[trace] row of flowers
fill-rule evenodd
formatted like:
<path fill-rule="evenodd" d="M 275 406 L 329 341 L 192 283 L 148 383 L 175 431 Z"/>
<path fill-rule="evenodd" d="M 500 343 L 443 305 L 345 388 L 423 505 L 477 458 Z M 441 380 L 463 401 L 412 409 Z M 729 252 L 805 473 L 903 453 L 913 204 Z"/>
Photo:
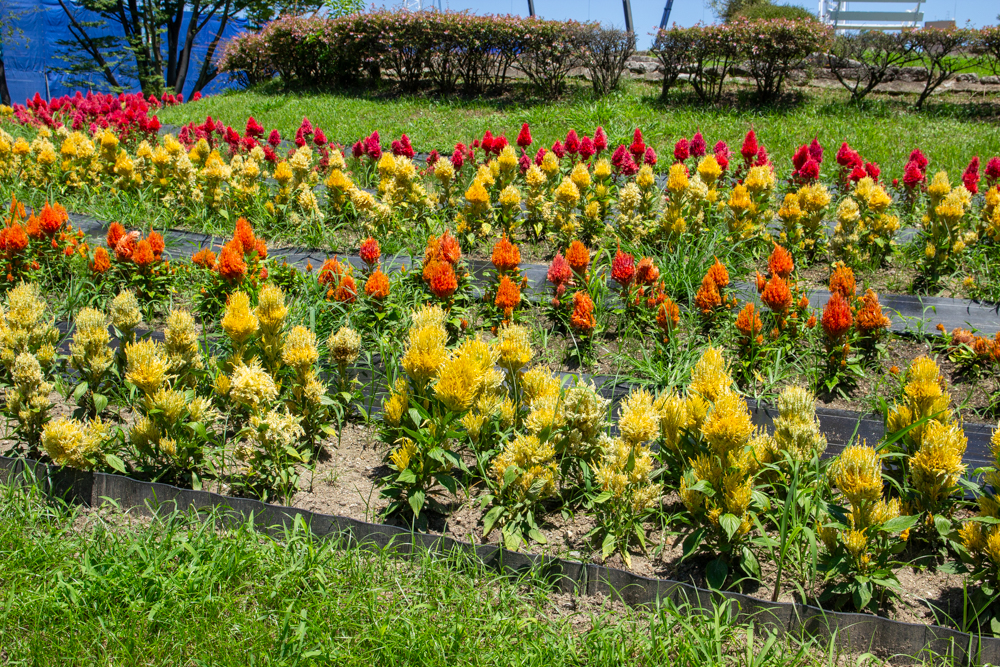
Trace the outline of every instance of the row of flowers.
<path fill-rule="evenodd" d="M 431 151 L 423 165 L 415 163 L 415 149 L 405 134 L 384 149 L 377 131 L 344 151 L 331 144 L 323 132 L 305 119 L 295 135 L 295 146 L 282 156 L 283 139 L 277 131 L 267 132 L 251 117 L 242 133 L 209 118 L 203 124 L 186 126 L 179 135 L 128 145 L 110 128 L 81 131 L 42 128 L 32 140 L 0 133 L 0 177 L 8 187 L 53 188 L 76 195 L 95 196 L 106 186 L 125 193 L 148 194 L 180 216 L 206 210 L 257 217 L 269 225 L 284 220 L 303 226 L 328 218 L 348 224 L 355 234 L 389 237 L 402 230 L 431 230 L 433 223 L 452 227 L 467 248 L 500 233 L 530 239 L 551 239 L 564 246 L 576 238 L 588 244 L 627 242 L 674 244 L 710 230 L 720 229 L 733 241 L 773 238 L 808 260 L 826 253 L 852 266 L 879 265 L 890 254 L 903 217 L 912 217 L 919 230 L 920 263 L 930 283 L 955 270 L 967 248 L 981 241 L 1000 239 L 1000 158 L 971 159 L 957 186 L 944 171 L 930 172 L 927 156 L 914 149 L 900 179 L 884 180 L 881 169 L 845 144 L 825 163 L 823 147 L 815 140 L 794 152 L 791 174 L 779 181 L 773 161 L 751 129 L 736 153 L 720 140 L 711 150 L 700 132 L 675 144 L 672 160 L 665 166 L 637 129 L 629 142 L 613 147 L 602 127 L 585 137 L 572 130 L 550 148 L 537 147 L 526 124 L 513 142 L 489 132 L 468 144 L 457 144 L 450 157 Z M 831 235 L 823 222 L 836 221 Z"/>

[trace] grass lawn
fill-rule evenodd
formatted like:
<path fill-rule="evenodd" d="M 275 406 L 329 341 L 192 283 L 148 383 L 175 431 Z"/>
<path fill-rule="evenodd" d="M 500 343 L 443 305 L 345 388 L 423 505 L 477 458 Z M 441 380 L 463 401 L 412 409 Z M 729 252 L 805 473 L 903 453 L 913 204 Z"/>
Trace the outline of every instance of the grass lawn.
<path fill-rule="evenodd" d="M 541 582 L 525 579 L 515 583 L 466 561 L 448 560 L 427 554 L 406 561 L 378 553 L 344 551 L 335 542 L 315 540 L 303 530 L 289 531 L 277 542 L 242 525 L 222 534 L 179 515 L 156 522 L 129 520 L 119 512 L 73 510 L 52 505 L 38 495 L 0 485 L 0 664 L 7 665 L 381 665 L 540 665 L 773 665 L 778 666 L 836 664 L 842 659 L 817 643 L 778 639 L 752 624 L 739 626 L 724 614 L 695 616 L 690 609 L 665 606 L 654 612 L 636 612 L 605 600 L 547 596 Z"/>
<path fill-rule="evenodd" d="M 469 142 L 488 131 L 504 133 L 513 142 L 522 123 L 529 122 L 536 145 L 550 146 L 571 128 L 589 135 L 598 124 L 605 128 L 612 143 L 630 143 L 633 130 L 638 126 L 663 161 L 669 162 L 675 141 L 701 130 L 710 146 L 721 138 L 737 151 L 747 130 L 753 126 L 783 174 L 789 167 L 795 148 L 817 136 L 831 161 L 844 140 L 869 160 L 880 164 L 887 178 L 899 177 L 910 151 L 919 146 L 930 158 L 930 172 L 945 168 L 955 179 L 974 154 L 984 159 L 1000 152 L 1000 94 L 987 97 L 952 94 L 932 97 L 923 113 L 912 110 L 913 95 L 898 97 L 872 96 L 863 109 L 848 106 L 846 92 L 808 87 L 794 89 L 796 99 L 779 106 L 760 108 L 742 101 L 744 94 L 734 90 L 729 101 L 714 107 L 696 103 L 688 88 L 673 94 L 667 103 L 659 101 L 659 85 L 629 80 L 617 94 L 595 101 L 589 87 L 575 82 L 562 101 L 544 102 L 515 91 L 501 99 L 466 99 L 397 94 L 393 91 L 322 94 L 293 94 L 267 88 L 215 96 L 159 112 L 165 123 L 202 122 L 207 114 L 241 130 L 251 114 L 267 129 L 277 128 L 286 138 L 291 138 L 305 115 L 334 141 L 347 144 L 378 129 L 385 147 L 405 131 L 418 151 L 451 150 L 456 141 Z"/>

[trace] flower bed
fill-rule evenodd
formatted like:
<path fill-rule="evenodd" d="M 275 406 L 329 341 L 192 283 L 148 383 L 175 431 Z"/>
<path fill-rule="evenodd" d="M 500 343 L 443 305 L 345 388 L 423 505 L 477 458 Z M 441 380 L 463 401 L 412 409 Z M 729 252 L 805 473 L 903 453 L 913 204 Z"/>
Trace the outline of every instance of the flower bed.
<path fill-rule="evenodd" d="M 784 181 L 751 129 L 737 153 L 720 141 L 711 150 L 701 133 L 677 143 L 671 164 L 664 166 L 638 130 L 615 149 L 602 130 L 529 153 L 533 141 L 526 125 L 512 143 L 490 134 L 443 157 L 432 152 L 421 168 L 405 134 L 384 151 L 376 133 L 342 151 L 306 120 L 292 150 L 250 118 L 242 133 L 209 120 L 155 140 L 120 139 L 111 128 L 35 130 L 35 138 L 0 136 L 4 187 L 32 197 L 60 192 L 79 201 L 126 194 L 193 215 L 234 216 L 224 241 L 172 258 L 160 230 L 112 224 L 97 241 L 69 227 L 67 211 L 54 202 L 31 211 L 13 200 L 0 235 L 8 283 L 0 335 L 10 447 L 33 460 L 285 502 L 306 502 L 322 461 L 359 422 L 375 425 L 379 445 L 367 473 L 378 516 L 429 531 L 453 520 L 510 549 L 551 549 L 561 530 L 574 531 L 568 547 L 599 560 L 683 573 L 717 589 L 761 589 L 838 609 L 894 615 L 904 609 L 916 562 L 926 575 L 970 583 L 979 627 L 988 627 L 998 610 L 987 602 L 997 581 L 996 438 L 984 478 L 969 467 L 963 417 L 993 417 L 1000 339 L 960 329 L 929 341 L 895 335 L 878 291 L 857 285 L 870 270 L 898 260 L 897 235 L 906 219 L 920 226 L 913 261 L 925 286 L 952 280 L 971 252 L 993 253 L 993 227 L 1000 224 L 1000 160 L 987 161 L 983 191 L 978 157 L 955 186 L 917 150 L 895 186 L 846 144 L 827 162 L 818 141 L 801 146 Z M 301 270 L 273 255 L 263 232 L 279 218 L 297 229 L 342 224 L 357 241 L 357 264 L 335 256 Z M 816 414 L 817 398 L 850 402 L 862 397 L 886 425 L 877 442 L 851 439 L 831 458 Z M 598 387 L 556 371 L 606 368 L 613 360 L 630 390 L 614 408 Z M 746 398 L 772 400 L 778 413 L 768 428 L 755 425 Z M 548 254 L 544 280 L 522 261 L 526 251 Z M 394 246 L 412 258 L 404 270 L 385 248 Z M 979 391 L 975 400 L 951 397 L 957 387 Z M 817 281 L 827 289 L 815 304 Z"/>

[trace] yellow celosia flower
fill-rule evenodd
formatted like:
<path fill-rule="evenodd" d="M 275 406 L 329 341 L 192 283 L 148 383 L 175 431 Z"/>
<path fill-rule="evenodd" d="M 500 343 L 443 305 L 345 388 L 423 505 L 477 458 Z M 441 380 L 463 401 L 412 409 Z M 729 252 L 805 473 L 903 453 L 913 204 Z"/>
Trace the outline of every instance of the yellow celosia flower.
<path fill-rule="evenodd" d="M 503 488 L 502 492 L 518 498 L 528 497 L 535 499 L 550 496 L 555 493 L 558 469 L 554 460 L 555 450 L 549 442 L 541 442 L 537 436 L 520 434 L 506 444 L 500 454 L 496 456 L 493 462 L 493 477 Z M 514 466 L 519 472 L 513 482 L 504 488 L 507 470 Z"/>
<path fill-rule="evenodd" d="M 234 401 L 255 411 L 272 402 L 277 398 L 278 391 L 273 379 L 261 366 L 259 360 L 253 359 L 249 365 L 241 363 L 233 370 L 229 395 Z"/>
<path fill-rule="evenodd" d="M 521 374 L 521 384 L 524 402 L 529 405 L 540 399 L 558 395 L 561 387 L 559 379 L 554 376 L 548 367 L 541 365 L 536 365 Z"/>
<path fill-rule="evenodd" d="M 361 345 L 361 336 L 355 331 L 348 327 L 342 327 L 335 333 L 331 334 L 327 344 L 334 362 L 339 366 L 344 367 L 354 363 L 360 355 Z"/>
<path fill-rule="evenodd" d="M 855 508 L 861 508 L 864 504 L 873 503 L 882 497 L 883 482 L 881 472 L 881 457 L 875 449 L 864 444 L 857 444 L 846 447 L 830 468 L 830 480 L 839 489 Z"/>
<path fill-rule="evenodd" d="M 295 326 L 286 334 L 282 348 L 282 360 L 284 364 L 296 369 L 299 373 L 303 373 L 318 361 L 319 355 L 316 345 L 316 336 L 312 331 L 303 326 Z"/>
<path fill-rule="evenodd" d="M 490 196 L 488 192 L 481 181 L 477 179 L 469 187 L 465 194 L 465 198 L 471 205 L 484 208 L 489 206 L 490 202 Z"/>
<path fill-rule="evenodd" d="M 630 393 L 623 404 L 619 421 L 619 427 L 625 441 L 632 445 L 642 443 L 653 439 L 657 436 L 660 426 L 659 422 L 660 416 L 655 408 L 652 394 L 644 389 Z"/>
<path fill-rule="evenodd" d="M 262 335 L 267 336 L 277 336 L 281 330 L 288 313 L 288 309 L 285 303 L 283 290 L 278 286 L 268 283 L 261 289 L 258 300 L 258 305 L 254 312 L 258 321 Z M 226 317 L 229 315 L 229 308 L 227 307 Z M 223 320 L 223 327 L 227 326 Z M 233 294 L 242 294 L 242 291 Z M 246 304 L 249 306 L 249 299 Z"/>
<path fill-rule="evenodd" d="M 674 163 L 670 168 L 666 188 L 672 195 L 677 195 L 685 191 L 689 185 L 689 181 L 687 169 L 682 163 Z"/>
<path fill-rule="evenodd" d="M 160 345 L 152 340 L 142 340 L 127 344 L 125 349 L 127 362 L 126 379 L 137 387 L 147 395 L 152 395 L 166 380 L 170 365 Z"/>
<path fill-rule="evenodd" d="M 709 347 L 704 352 L 693 370 L 690 391 L 702 397 L 709 402 L 715 402 L 721 394 L 730 392 L 733 382 L 728 372 L 728 366 L 720 350 L 714 347 Z"/>
<path fill-rule="evenodd" d="M 258 318 L 251 312 L 249 295 L 242 291 L 236 291 L 231 294 L 228 300 L 225 313 L 221 322 L 221 326 L 229 338 L 237 345 L 242 345 L 258 332 L 260 325 Z"/>
<path fill-rule="evenodd" d="M 112 301 L 110 309 L 112 322 L 113 326 L 128 337 L 142 321 L 142 316 L 140 307 L 134 293 L 130 290 L 126 289 L 119 293 Z"/>
<path fill-rule="evenodd" d="M 445 347 L 447 335 L 443 327 L 435 325 L 429 325 L 418 328 L 411 328 L 409 334 L 409 344 L 407 350 L 402 359 L 401 364 L 418 388 L 422 388 L 429 380 L 437 375 L 438 370 L 447 358 L 447 351 Z"/>
<path fill-rule="evenodd" d="M 674 393 L 664 392 L 655 400 L 654 407 L 659 416 L 660 436 L 664 445 L 675 452 L 679 452 L 680 442 L 682 433 L 688 422 L 687 405 L 684 399 Z"/>
<path fill-rule="evenodd" d="M 396 468 L 400 472 L 408 468 L 418 452 L 418 450 L 415 442 L 409 438 L 402 438 L 399 445 L 390 455 L 390 460 Z"/>
<path fill-rule="evenodd" d="M 578 162 L 575 166 L 570 175 L 570 179 L 580 192 L 585 192 L 591 183 L 591 178 L 587 166 L 582 162 Z"/>
<path fill-rule="evenodd" d="M 581 196 L 578 188 L 570 178 L 566 177 L 555 190 L 554 195 L 556 202 L 567 208 L 573 208 L 578 204 Z"/>
<path fill-rule="evenodd" d="M 531 361 L 532 354 L 529 331 L 523 325 L 509 324 L 499 329 L 496 345 L 499 355 L 499 364 L 511 373 L 515 373 Z"/>

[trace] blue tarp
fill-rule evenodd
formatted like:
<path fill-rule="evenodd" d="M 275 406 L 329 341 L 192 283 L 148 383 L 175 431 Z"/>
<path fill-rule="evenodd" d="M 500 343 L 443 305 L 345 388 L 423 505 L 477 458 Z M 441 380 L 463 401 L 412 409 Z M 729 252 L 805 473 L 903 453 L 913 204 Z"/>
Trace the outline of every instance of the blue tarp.
<path fill-rule="evenodd" d="M 67 16 L 57 0 L 5 0 L 3 9 L 7 15 L 15 17 L 14 24 L 23 34 L 15 37 L 4 45 L 4 61 L 7 82 L 12 102 L 21 103 L 38 93 L 46 99 L 46 72 L 48 80 L 48 91 L 52 98 L 75 92 L 76 88 L 66 87 L 66 76 L 52 70 L 68 65 L 57 57 L 60 51 L 70 47 L 60 47 L 59 40 L 72 40 Z M 220 23 L 214 17 L 198 35 L 193 51 L 184 91 L 186 99 L 190 96 L 209 45 Z M 230 18 L 223 37 L 216 51 L 216 58 L 220 55 L 225 41 L 247 28 L 243 18 Z M 73 0 L 68 0 L 67 4 L 79 22 L 101 20 L 96 13 L 84 11 Z M 226 88 L 227 76 L 219 75 L 203 91 L 203 95 Z M 101 73 L 95 72 L 91 79 L 94 91 L 107 91 L 106 82 Z M 136 92 L 139 88 L 137 81 L 116 74 L 120 84 Z M 110 23 L 103 29 L 88 28 L 88 34 L 110 34 L 115 25 Z M 187 21 L 180 34 L 185 34 Z M 166 39 L 163 35 L 165 59 Z"/>

